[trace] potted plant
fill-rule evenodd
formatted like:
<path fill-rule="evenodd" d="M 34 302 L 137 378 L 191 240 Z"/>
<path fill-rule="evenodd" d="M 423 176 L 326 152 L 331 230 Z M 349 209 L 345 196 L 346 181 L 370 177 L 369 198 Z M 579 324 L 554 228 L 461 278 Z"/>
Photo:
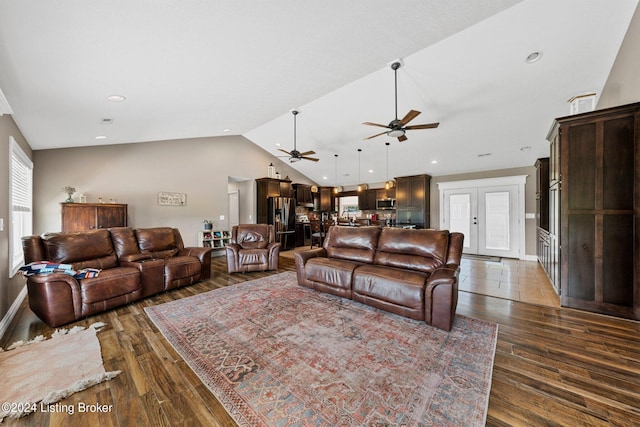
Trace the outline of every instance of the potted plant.
<path fill-rule="evenodd" d="M 204 230 L 212 230 L 213 226 L 213 222 L 210 220 L 204 220 L 203 222 L 204 226 Z"/>

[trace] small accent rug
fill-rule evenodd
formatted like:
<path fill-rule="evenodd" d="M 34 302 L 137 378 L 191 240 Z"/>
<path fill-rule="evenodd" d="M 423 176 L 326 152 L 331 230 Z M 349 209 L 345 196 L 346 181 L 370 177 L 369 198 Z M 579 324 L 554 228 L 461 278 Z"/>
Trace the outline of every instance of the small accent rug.
<path fill-rule="evenodd" d="M 298 286 L 294 271 L 280 274 L 211 291 L 145 309 L 153 322 L 240 426 L 288 426 L 292 425 L 335 426 L 423 426 L 432 425 L 479 426 L 485 423 L 497 335 L 497 324 L 458 315 L 450 332 L 439 330 L 420 321 L 414 321 L 352 301 Z"/>
<path fill-rule="evenodd" d="M 77 326 L 70 330 L 62 329 L 56 330 L 50 339 L 46 340 L 41 335 L 26 343 L 20 342 L 12 344 L 7 351 L 0 350 L 0 422 L 7 416 L 17 418 L 38 410 L 40 406 L 54 403 L 74 393 L 113 378 L 121 371 L 105 372 L 99 342 L 95 331 L 105 325 L 101 323 L 95 323 L 86 329 Z"/>

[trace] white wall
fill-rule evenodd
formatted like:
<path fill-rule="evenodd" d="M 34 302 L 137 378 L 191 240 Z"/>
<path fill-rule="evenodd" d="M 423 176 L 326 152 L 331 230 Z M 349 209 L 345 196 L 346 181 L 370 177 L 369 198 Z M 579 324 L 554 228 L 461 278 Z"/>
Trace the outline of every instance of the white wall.
<path fill-rule="evenodd" d="M 640 101 L 640 55 L 637 54 L 640 52 L 640 5 L 636 10 L 610 73 L 598 102 L 598 109 L 623 105 Z"/>
<path fill-rule="evenodd" d="M 22 276 L 18 275 L 9 279 L 9 229 L 10 225 L 9 204 L 9 166 L 10 158 L 9 137 L 12 136 L 30 158 L 33 155 L 30 147 L 10 115 L 0 115 L 0 216 L 4 221 L 4 230 L 0 232 L 0 323 L 24 286 L 26 281 Z"/>
<path fill-rule="evenodd" d="M 130 144 L 34 151 L 34 204 L 35 208 L 34 233 L 61 230 L 60 204 L 66 197 L 61 188 L 68 185 L 87 196 L 87 202 L 97 202 L 99 197 L 107 201 L 112 197 L 119 203 L 128 203 L 128 226 L 140 228 L 162 226 L 171 226 L 180 229 L 185 245 L 195 245 L 204 219 L 213 219 L 215 228 L 227 229 L 229 178 L 245 181 L 239 184 L 241 192 L 241 220 L 251 222 L 248 215 L 255 219 L 255 179 L 266 176 L 268 163 L 281 162 L 278 168 L 284 176 L 288 175 L 294 182 L 313 183 L 309 179 L 241 136 L 224 137 L 189 139 Z M 157 192 L 187 193 L 186 206 L 158 206 Z"/>

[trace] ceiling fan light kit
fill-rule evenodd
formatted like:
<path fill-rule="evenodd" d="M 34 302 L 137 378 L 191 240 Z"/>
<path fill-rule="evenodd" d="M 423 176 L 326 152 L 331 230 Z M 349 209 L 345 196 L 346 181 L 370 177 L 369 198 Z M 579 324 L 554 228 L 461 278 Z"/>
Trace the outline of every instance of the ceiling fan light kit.
<path fill-rule="evenodd" d="M 397 70 L 402 66 L 402 62 L 399 59 L 392 62 L 390 66 L 394 73 L 395 95 L 395 119 L 393 120 L 387 125 L 370 122 L 365 122 L 362 124 L 366 125 L 380 127 L 388 129 L 389 130 L 365 138 L 365 140 L 371 139 L 385 134 L 390 137 L 397 138 L 399 142 L 407 141 L 406 131 L 409 130 L 426 129 L 437 128 L 440 123 L 433 123 L 409 126 L 406 125 L 422 112 L 415 110 L 411 110 L 400 120 L 398 117 L 398 104 L 397 100 L 398 96 L 397 83 Z"/>

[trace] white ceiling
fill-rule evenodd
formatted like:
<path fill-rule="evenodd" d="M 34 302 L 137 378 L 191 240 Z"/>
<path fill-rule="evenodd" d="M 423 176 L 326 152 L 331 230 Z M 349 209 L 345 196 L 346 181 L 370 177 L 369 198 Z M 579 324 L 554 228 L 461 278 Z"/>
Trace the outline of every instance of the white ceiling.
<path fill-rule="evenodd" d="M 292 166 L 316 182 L 346 186 L 364 182 L 383 182 L 387 177 L 385 142 L 389 142 L 389 177 L 429 172 L 432 176 L 532 165 L 536 158 L 549 155 L 545 137 L 553 118 L 569 114 L 568 99 L 576 94 L 601 91 L 639 0 L 401 0 L 336 0 L 314 1 L 130 0 L 1 0 L 0 5 L 0 85 L 13 111 L 13 117 L 33 149 L 128 143 L 233 134 L 242 135 L 275 156 L 293 148 L 293 107 L 302 111 L 297 120 L 297 147 L 299 151 L 315 150 L 320 162 L 297 161 Z M 405 64 L 398 72 L 398 113 L 401 117 L 412 108 L 422 112 L 411 124 L 440 122 L 440 128 L 409 131 L 403 144 L 385 136 L 362 141 L 383 129 L 361 125 L 365 120 L 385 124 L 394 118 L 393 72 L 387 64 L 400 57 Z M 540 61 L 528 65 L 524 59 L 533 51 L 543 51 Z M 115 94 L 126 96 L 125 102 L 111 103 L 105 97 Z M 113 124 L 102 124 L 103 119 L 113 119 Z"/>

